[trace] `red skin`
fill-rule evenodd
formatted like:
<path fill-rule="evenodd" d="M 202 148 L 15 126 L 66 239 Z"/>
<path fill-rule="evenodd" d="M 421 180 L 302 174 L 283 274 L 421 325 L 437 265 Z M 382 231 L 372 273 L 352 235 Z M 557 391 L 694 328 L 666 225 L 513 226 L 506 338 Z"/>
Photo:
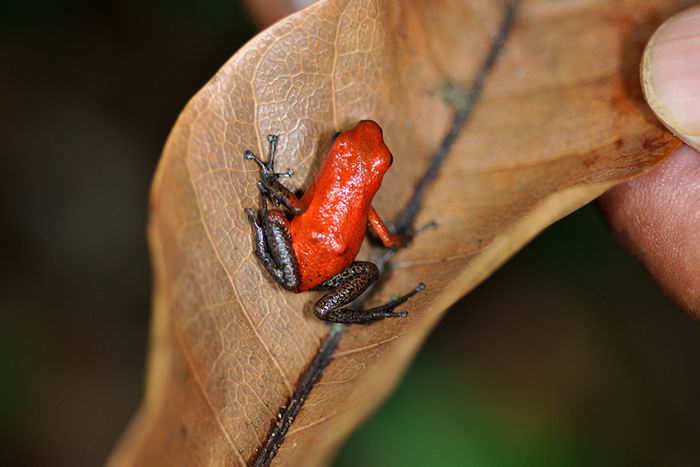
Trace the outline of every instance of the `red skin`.
<path fill-rule="evenodd" d="M 366 120 L 358 123 L 355 128 L 342 133 L 337 137 L 322 164 L 312 184 L 296 204 L 304 211 L 290 221 L 292 242 L 300 277 L 299 292 L 312 289 L 345 269 L 354 261 L 363 241 L 368 224 L 381 240 L 385 247 L 394 248 L 401 244 L 401 236 L 390 232 L 370 203 L 380 186 L 384 175 L 392 163 L 392 155 L 383 140 L 381 128 L 375 122 Z"/>

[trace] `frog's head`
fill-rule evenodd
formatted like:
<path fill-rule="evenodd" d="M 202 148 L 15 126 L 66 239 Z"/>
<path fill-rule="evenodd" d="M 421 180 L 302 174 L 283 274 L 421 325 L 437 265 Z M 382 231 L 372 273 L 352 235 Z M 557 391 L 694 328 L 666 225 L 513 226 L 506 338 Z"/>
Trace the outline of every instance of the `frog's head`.
<path fill-rule="evenodd" d="M 337 152 L 341 153 L 345 153 L 351 166 L 358 167 L 362 167 L 370 174 L 378 178 L 379 182 L 393 162 L 393 156 L 391 152 L 384 142 L 382 129 L 376 122 L 369 120 L 362 120 L 352 129 L 344 132 L 340 134 L 335 143 L 345 147 Z"/>

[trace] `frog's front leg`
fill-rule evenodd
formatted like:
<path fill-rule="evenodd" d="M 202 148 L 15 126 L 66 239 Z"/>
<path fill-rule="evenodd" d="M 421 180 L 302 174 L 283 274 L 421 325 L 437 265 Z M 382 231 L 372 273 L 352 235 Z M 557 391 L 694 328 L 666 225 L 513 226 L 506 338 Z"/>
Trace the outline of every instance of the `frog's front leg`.
<path fill-rule="evenodd" d="M 295 255 L 292 247 L 289 222 L 282 212 L 275 210 L 267 211 L 266 200 L 261 193 L 261 207 L 258 213 L 249 207 L 246 211 L 254 233 L 255 253 L 263 266 L 276 281 L 288 290 L 298 292 L 300 279 Z"/>
<path fill-rule="evenodd" d="M 364 324 L 390 317 L 405 317 L 408 313 L 392 311 L 425 287 L 422 283 L 408 293 L 383 305 L 365 310 L 354 310 L 343 307 L 350 303 L 358 297 L 373 283 L 377 280 L 379 273 L 377 266 L 370 262 L 353 262 L 349 267 L 324 282 L 313 290 L 331 290 L 314 304 L 314 313 L 320 319 L 332 322 L 348 324 Z"/>
<path fill-rule="evenodd" d="M 291 177 L 294 172 L 290 169 L 283 173 L 275 173 L 274 168 L 275 158 L 277 150 L 277 143 L 278 137 L 275 135 L 268 135 L 269 147 L 268 161 L 263 161 L 259 158 L 250 150 L 245 151 L 244 156 L 245 159 L 254 161 L 259 167 L 261 172 L 261 179 L 257 184 L 260 192 L 284 206 L 294 215 L 299 215 L 303 213 L 305 209 L 301 202 L 290 190 L 280 183 L 277 179 L 283 177 Z"/>

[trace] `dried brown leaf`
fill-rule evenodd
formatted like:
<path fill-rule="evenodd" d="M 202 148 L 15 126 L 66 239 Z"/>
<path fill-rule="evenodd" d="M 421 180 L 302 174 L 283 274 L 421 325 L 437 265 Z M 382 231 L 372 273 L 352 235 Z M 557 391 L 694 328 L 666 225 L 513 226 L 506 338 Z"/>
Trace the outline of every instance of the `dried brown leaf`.
<path fill-rule="evenodd" d="M 323 0 L 267 29 L 242 48 L 186 106 L 169 137 L 153 186 L 150 238 L 156 275 L 156 287 L 148 387 L 143 407 L 111 459 L 112 465 L 239 465 L 251 460 L 329 328 L 310 313 L 315 293 L 290 294 L 274 284 L 252 256 L 251 233 L 242 209 L 256 205 L 256 169 L 240 157 L 246 148 L 265 155 L 265 134 L 280 134 L 280 168 L 292 168 L 297 175 L 288 182 L 296 189 L 308 184 L 334 133 L 368 117 L 381 123 L 396 159 L 374 203 L 385 217 L 392 218 L 402 207 L 449 126 L 453 111 L 443 97 L 447 85 L 466 87 L 477 73 L 503 15 L 503 3 L 478 0 L 415 0 L 409 1 Z M 423 280 L 428 288 L 404 307 L 410 317 L 351 329 L 288 434 L 275 462 L 279 465 L 315 465 L 326 462 L 349 432 L 384 399 L 442 312 L 479 283 L 545 226 L 594 198 L 610 186 L 642 172 L 663 159 L 678 143 L 659 126 L 642 101 L 636 71 L 643 44 L 660 21 L 684 5 L 678 1 L 533 0 L 522 2 L 513 31 L 470 121 L 459 137 L 439 177 L 429 191 L 418 222 L 436 221 L 439 227 L 418 236 L 411 248 L 396 255 L 393 272 L 374 297 L 378 302 Z"/>

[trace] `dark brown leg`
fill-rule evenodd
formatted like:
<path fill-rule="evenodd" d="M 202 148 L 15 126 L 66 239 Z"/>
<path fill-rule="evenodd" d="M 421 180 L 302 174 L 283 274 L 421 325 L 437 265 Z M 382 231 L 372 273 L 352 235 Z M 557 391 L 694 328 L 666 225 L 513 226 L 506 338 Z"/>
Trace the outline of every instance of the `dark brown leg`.
<path fill-rule="evenodd" d="M 261 180 L 256 184 L 262 193 L 278 203 L 282 204 L 286 208 L 294 215 L 300 215 L 304 210 L 298 198 L 288 189 L 276 179 L 283 177 L 291 177 L 294 173 L 290 170 L 283 173 L 276 173 L 274 170 L 274 165 L 277 148 L 277 141 L 278 139 L 276 135 L 268 135 L 269 147 L 269 155 L 267 161 L 263 161 L 259 158 L 250 150 L 245 151 L 244 156 L 245 159 L 254 161 L 259 167 L 261 172 Z"/>
<path fill-rule="evenodd" d="M 330 292 L 317 301 L 314 307 L 314 312 L 318 318 L 332 322 L 348 324 L 364 324 L 390 317 L 405 317 L 408 313 L 392 311 L 398 306 L 406 301 L 412 296 L 424 288 L 422 283 L 408 293 L 381 306 L 365 310 L 354 310 L 343 307 L 358 297 L 377 279 L 379 274 L 376 265 L 370 262 L 355 262 L 343 271 L 329 279 L 314 290 L 330 290 Z"/>
<path fill-rule="evenodd" d="M 261 193 L 261 208 L 257 215 L 253 209 L 248 208 L 246 211 L 254 233 L 255 254 L 263 266 L 274 279 L 287 290 L 298 292 L 299 280 L 299 274 L 295 256 L 291 242 L 291 236 L 289 232 L 289 222 L 281 212 L 276 210 L 267 211 L 266 200 Z"/>

